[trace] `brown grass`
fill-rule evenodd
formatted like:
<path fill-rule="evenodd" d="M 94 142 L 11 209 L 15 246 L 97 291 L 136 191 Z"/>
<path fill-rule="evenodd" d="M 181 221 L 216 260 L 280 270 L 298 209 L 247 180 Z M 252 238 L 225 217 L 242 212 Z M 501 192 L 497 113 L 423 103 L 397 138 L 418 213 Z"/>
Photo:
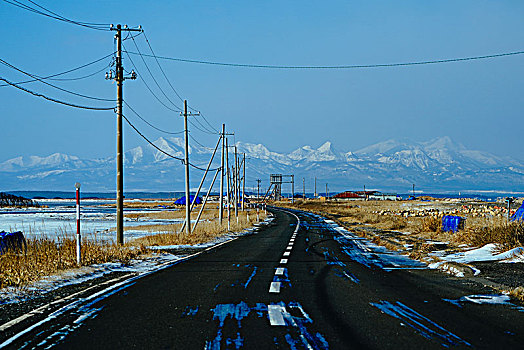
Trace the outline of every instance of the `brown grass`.
<path fill-rule="evenodd" d="M 221 228 L 216 220 L 200 222 L 191 235 L 178 234 L 181 225 L 143 225 L 151 232 L 166 232 L 137 239 L 122 246 L 111 243 L 88 240 L 82 241 L 82 266 L 107 262 L 118 262 L 127 263 L 132 259 L 141 257 L 148 253 L 146 246 L 153 245 L 189 244 L 206 243 L 225 233 L 239 231 L 252 226 L 256 219 L 256 212 L 250 211 L 248 221 L 247 212 L 239 212 L 239 223 L 237 224 L 235 216 L 231 217 L 231 230 L 227 231 L 227 220 Z M 47 238 L 27 239 L 27 249 L 25 253 L 17 253 L 9 252 L 0 256 L 0 288 L 11 287 L 23 287 L 46 276 L 48 276 L 76 268 L 76 242 L 74 238 L 65 235 L 57 241 Z M 260 211 L 260 220 L 265 220 L 265 213 Z M 212 212 L 208 217 L 213 217 Z"/>
<path fill-rule="evenodd" d="M 50 238 L 27 239 L 27 252 L 18 254 L 11 252 L 6 253 L 0 256 L 0 288 L 11 286 L 23 286 L 28 283 L 56 273 L 77 267 L 76 262 L 76 241 L 72 238 L 63 238 L 56 242 Z M 117 261 L 125 263 L 143 253 L 143 250 L 137 249 L 131 249 L 113 244 L 88 241 L 82 242 L 82 265 L 87 265 L 111 261 Z"/>
<path fill-rule="evenodd" d="M 421 259 L 434 249 L 442 249 L 442 245 L 438 247 L 432 244 L 427 244 L 428 240 L 448 242 L 447 249 L 456 250 L 459 245 L 480 246 L 490 243 L 497 243 L 501 245 L 501 249 L 509 249 L 524 245 L 524 224 L 508 223 L 503 215 L 493 215 L 481 216 L 472 214 L 472 208 L 481 208 L 486 213 L 498 204 L 480 203 L 465 203 L 449 201 L 435 201 L 428 206 L 428 202 L 412 201 L 352 201 L 338 202 L 309 200 L 307 201 L 298 201 L 293 205 L 289 202 L 280 202 L 276 205 L 310 211 L 334 219 L 359 235 L 370 239 L 376 243 L 390 248 L 399 247 L 403 243 L 414 244 L 409 256 Z M 441 219 L 444 214 L 461 215 L 467 217 L 465 229 L 455 233 L 442 231 Z M 372 234 L 365 230 L 359 230 L 360 225 L 370 225 L 378 229 Z M 398 233 L 393 230 L 400 230 L 409 232 L 409 234 Z M 429 210 L 434 206 L 439 207 L 440 211 Z"/>
<path fill-rule="evenodd" d="M 524 287 L 520 286 L 515 288 L 514 288 L 509 291 L 509 296 L 512 298 L 521 302 L 524 302 Z"/>
<path fill-rule="evenodd" d="M 230 232 L 236 232 L 253 226 L 256 221 L 256 211 L 246 212 L 239 212 L 239 219 L 238 224 L 234 216 L 231 217 L 230 230 L 227 229 L 227 217 L 221 227 L 217 220 L 200 222 L 190 235 L 183 233 L 179 233 L 182 224 L 168 225 L 153 225 L 153 227 L 146 226 L 147 230 L 151 229 L 161 233 L 139 238 L 129 244 L 136 244 L 150 246 L 193 244 L 206 243 L 214 239 L 223 234 Z M 259 213 L 261 222 L 266 217 L 263 211 Z"/>

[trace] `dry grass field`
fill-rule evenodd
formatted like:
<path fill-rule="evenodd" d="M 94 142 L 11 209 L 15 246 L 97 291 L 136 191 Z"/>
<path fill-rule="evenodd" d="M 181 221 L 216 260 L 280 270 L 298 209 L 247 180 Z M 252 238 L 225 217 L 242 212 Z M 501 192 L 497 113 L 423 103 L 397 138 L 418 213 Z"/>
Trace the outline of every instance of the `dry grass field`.
<path fill-rule="evenodd" d="M 415 258 L 421 258 L 433 250 L 445 248 L 449 250 L 456 250 L 460 245 L 481 246 L 490 243 L 500 244 L 501 249 L 509 249 L 524 245 L 524 225 L 520 223 L 508 223 L 506 218 L 507 212 L 500 204 L 470 201 L 444 200 L 416 201 L 346 201 L 342 202 L 310 200 L 305 201 L 299 200 L 293 205 L 289 202 L 280 202 L 276 205 L 310 211 L 334 219 L 348 229 L 362 236 L 369 238 L 374 242 L 395 250 L 404 250 L 407 244 L 412 247 L 410 255 Z M 455 233 L 442 231 L 441 220 L 443 215 L 458 215 L 466 218 L 465 228 Z"/>

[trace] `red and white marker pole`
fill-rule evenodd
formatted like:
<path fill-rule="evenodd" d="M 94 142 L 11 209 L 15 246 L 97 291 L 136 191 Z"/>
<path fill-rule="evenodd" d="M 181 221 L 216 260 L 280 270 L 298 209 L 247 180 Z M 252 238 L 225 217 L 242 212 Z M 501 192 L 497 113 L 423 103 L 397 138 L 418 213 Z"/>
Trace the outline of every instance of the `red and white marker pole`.
<path fill-rule="evenodd" d="M 77 228 L 76 239 L 76 255 L 77 265 L 80 266 L 81 264 L 81 244 L 80 223 L 80 183 L 76 182 L 78 183 L 75 183 L 76 193 L 76 224 Z"/>

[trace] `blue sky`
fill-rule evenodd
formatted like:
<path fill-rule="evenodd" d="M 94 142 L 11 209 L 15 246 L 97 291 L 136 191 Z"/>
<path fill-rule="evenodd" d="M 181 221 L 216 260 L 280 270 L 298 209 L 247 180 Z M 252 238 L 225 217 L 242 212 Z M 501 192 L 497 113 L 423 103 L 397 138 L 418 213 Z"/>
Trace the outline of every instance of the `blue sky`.
<path fill-rule="evenodd" d="M 165 61 L 161 63 L 173 86 L 218 129 L 224 121 L 237 140 L 264 144 L 275 151 L 290 151 L 307 144 L 317 147 L 329 139 L 341 150 L 349 151 L 392 138 L 407 138 L 418 141 L 446 135 L 470 148 L 524 159 L 521 150 L 523 129 L 524 55 L 486 60 L 421 66 L 351 70 L 275 70 L 220 67 Z M 39 1 L 40 4 L 67 17 L 82 21 L 142 25 L 157 55 L 225 62 L 296 65 L 332 65 L 388 63 L 472 56 L 524 50 L 524 2 L 520 1 L 248 1 Z M 115 151 L 115 118 L 113 112 L 95 112 L 72 109 L 41 100 L 10 87 L 0 87 L 0 112 L 2 120 L 1 162 L 19 155 L 47 155 L 57 152 L 76 155 L 85 158 L 113 156 Z M 113 33 L 88 29 L 57 21 L 25 11 L 0 1 L 2 45 L 1 58 L 29 72 L 44 76 L 86 63 L 110 53 L 113 49 Z M 181 116 L 166 109 L 153 98 L 141 80 L 145 80 L 160 98 L 164 99 L 137 56 L 132 56 L 141 74 L 138 80 L 125 82 L 125 100 L 152 123 L 163 129 L 178 131 L 183 127 Z M 69 82 L 49 81 L 60 86 L 83 94 L 114 99 L 115 87 L 102 73 L 92 78 Z M 84 105 L 108 105 L 67 95 L 37 82 L 24 86 L 51 96 Z M 147 63 L 169 97 L 180 105 L 153 60 Z M 125 110 L 125 114 L 152 140 L 162 135 Z M 126 150 L 145 143 L 126 125 L 124 142 Z M 25 80 L 24 76 L 0 65 L 0 76 L 16 81 Z M 192 135 L 205 145 L 215 144 L 214 136 L 192 129 Z M 75 77 L 101 70 L 110 59 L 68 76 Z M 143 53 L 149 49 L 142 36 L 136 40 Z M 127 49 L 135 51 L 132 40 L 125 41 Z M 131 70 L 130 60 L 124 57 L 125 68 Z"/>

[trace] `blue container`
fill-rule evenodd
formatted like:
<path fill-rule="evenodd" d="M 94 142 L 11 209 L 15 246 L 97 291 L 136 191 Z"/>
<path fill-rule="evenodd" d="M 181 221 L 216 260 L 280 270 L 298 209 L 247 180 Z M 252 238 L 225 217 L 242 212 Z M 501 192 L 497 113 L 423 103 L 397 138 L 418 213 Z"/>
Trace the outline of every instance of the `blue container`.
<path fill-rule="evenodd" d="M 447 232 L 449 231 L 456 232 L 460 229 L 464 229 L 465 218 L 458 216 L 447 215 L 442 217 L 442 231 Z"/>

